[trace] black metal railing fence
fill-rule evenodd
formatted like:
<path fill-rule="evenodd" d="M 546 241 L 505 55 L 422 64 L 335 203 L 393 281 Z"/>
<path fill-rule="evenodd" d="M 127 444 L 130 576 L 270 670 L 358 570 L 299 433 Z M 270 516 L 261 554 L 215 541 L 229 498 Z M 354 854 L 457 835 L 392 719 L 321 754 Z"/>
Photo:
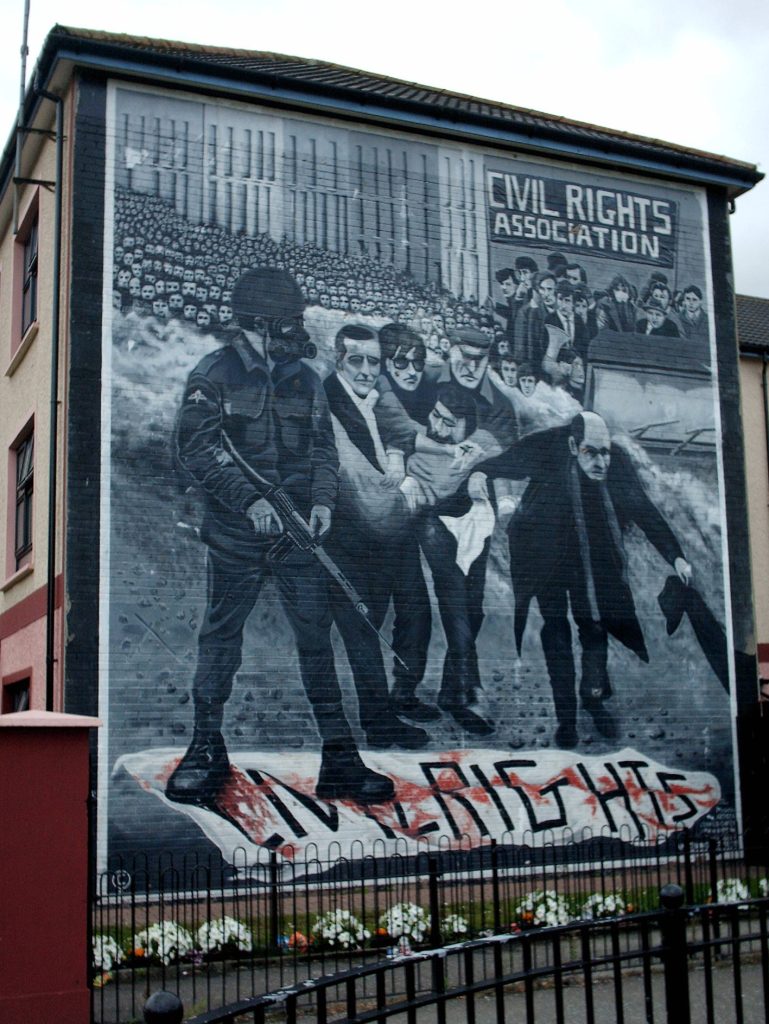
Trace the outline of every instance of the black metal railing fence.
<path fill-rule="evenodd" d="M 477 981 L 490 978 L 496 969 L 490 936 L 529 936 L 520 948 L 540 949 L 534 939 L 547 924 L 583 930 L 599 914 L 590 942 L 603 944 L 603 956 L 628 956 L 637 932 L 623 926 L 658 909 L 660 889 L 671 882 L 681 887 L 687 905 L 717 907 L 736 900 L 753 901 L 769 895 L 769 856 L 765 836 L 696 836 L 683 831 L 657 847 L 635 844 L 625 837 L 582 834 L 567 845 L 497 842 L 479 850 L 446 843 L 416 853 L 390 848 L 367 853 L 355 845 L 324 859 L 310 855 L 284 862 L 267 850 L 254 863 L 239 854 L 230 865 L 217 857 L 118 858 L 98 877 L 93 906 L 93 934 L 113 940 L 121 952 L 109 970 L 95 969 L 94 1020 L 102 1024 L 118 1024 L 139 1019 L 148 994 L 162 988 L 178 993 L 188 1008 L 199 1011 L 245 1000 L 331 974 L 360 969 L 393 963 L 393 955 L 442 948 L 448 943 L 470 939 L 481 943 L 472 961 Z M 223 943 L 217 949 L 201 950 L 201 931 L 226 917 L 247 929 L 248 941 Z M 366 938 L 332 942 L 319 933 L 318 923 L 338 912 L 351 912 Z M 420 909 L 422 930 L 403 943 L 382 924 L 398 904 Z M 149 949 L 148 929 L 165 927 L 169 921 L 190 938 L 186 946 Z M 615 933 L 601 925 L 600 915 L 610 913 L 620 924 Z M 714 939 L 720 941 L 721 912 L 709 920 Z M 382 974 L 395 983 L 394 973 Z"/>
<path fill-rule="evenodd" d="M 383 1024 L 395 1017 L 414 1024 L 426 1019 L 439 1024 L 504 1024 L 508 1021 L 542 1024 L 637 1024 L 726 1024 L 765 1021 L 769 1012 L 769 899 L 756 899 L 743 904 L 688 907 L 681 887 L 670 883 L 660 891 L 662 909 L 599 922 L 578 922 L 547 929 L 497 936 L 366 965 L 241 1001 L 188 1018 L 190 1024 L 265 1024 L 267 1018 L 278 1024 L 368 1024 Z M 157 1024 L 179 1024 L 184 1015 L 183 1003 L 171 993 L 157 993 L 147 1004 L 144 1018 Z M 482 969 L 490 960 L 493 970 Z"/>

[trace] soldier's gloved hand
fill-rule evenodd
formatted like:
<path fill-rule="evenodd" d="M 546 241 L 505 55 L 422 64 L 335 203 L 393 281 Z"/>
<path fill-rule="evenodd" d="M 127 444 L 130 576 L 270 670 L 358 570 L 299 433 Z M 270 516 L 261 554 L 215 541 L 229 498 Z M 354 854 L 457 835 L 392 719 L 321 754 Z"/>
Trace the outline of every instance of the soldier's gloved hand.
<path fill-rule="evenodd" d="M 272 505 L 264 497 L 256 501 L 246 510 L 246 514 L 253 524 L 256 534 L 260 536 L 267 536 L 282 532 L 283 528 L 279 517 Z"/>
<path fill-rule="evenodd" d="M 331 510 L 327 507 L 323 505 L 314 505 L 310 513 L 309 526 L 314 538 L 318 539 L 324 536 L 330 528 L 331 524 Z"/>
<path fill-rule="evenodd" d="M 678 557 L 674 562 L 673 567 L 679 579 L 686 585 L 690 583 L 692 575 L 692 566 L 685 559 Z"/>

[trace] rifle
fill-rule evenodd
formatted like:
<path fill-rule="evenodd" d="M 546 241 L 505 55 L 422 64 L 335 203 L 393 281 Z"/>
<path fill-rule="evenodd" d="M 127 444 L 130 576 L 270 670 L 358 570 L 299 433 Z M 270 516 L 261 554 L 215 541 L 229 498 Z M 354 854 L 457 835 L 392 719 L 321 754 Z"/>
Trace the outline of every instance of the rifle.
<path fill-rule="evenodd" d="M 406 671 L 410 671 L 408 666 L 370 619 L 368 608 L 354 587 L 317 539 L 287 492 L 279 485 L 271 484 L 247 463 L 235 448 L 227 434 L 222 431 L 224 445 L 238 467 L 248 479 L 264 492 L 262 496 L 274 507 L 283 525 L 283 532 L 268 553 L 268 558 L 275 562 L 283 562 L 294 549 L 312 554 L 341 589 L 356 611 L 366 624 L 389 650 Z"/>

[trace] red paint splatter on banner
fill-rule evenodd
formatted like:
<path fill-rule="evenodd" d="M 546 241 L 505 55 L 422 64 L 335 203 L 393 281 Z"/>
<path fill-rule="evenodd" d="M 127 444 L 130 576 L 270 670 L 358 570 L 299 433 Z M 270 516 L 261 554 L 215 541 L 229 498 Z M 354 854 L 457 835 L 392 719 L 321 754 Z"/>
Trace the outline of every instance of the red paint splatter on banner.
<path fill-rule="evenodd" d="M 514 760 L 507 751 L 464 750 L 392 755 L 367 754 L 366 763 L 393 779 L 396 794 L 393 802 L 363 807 L 350 800 L 320 801 L 316 795 L 318 757 L 291 758 L 287 755 L 251 752 L 231 755 L 230 773 L 212 809 L 172 805 L 181 813 L 188 812 L 223 850 L 241 846 L 274 849 L 286 861 L 302 854 L 308 843 L 320 849 L 353 837 L 362 844 L 396 838 L 422 845 L 477 847 L 504 833 L 522 836 L 536 834 L 539 822 L 557 821 L 548 831 L 548 842 L 569 841 L 577 831 L 611 827 L 618 836 L 625 828 L 644 829 L 646 840 L 652 844 L 674 831 L 691 825 L 720 802 L 717 781 L 708 773 L 669 769 L 628 748 L 613 758 L 581 756 L 570 762 L 567 754 L 528 755 L 529 764 L 506 765 Z M 148 752 L 123 758 L 124 766 L 145 791 L 164 795 L 166 782 L 179 762 L 178 754 Z M 604 798 L 613 796 L 610 818 L 603 807 Z"/>

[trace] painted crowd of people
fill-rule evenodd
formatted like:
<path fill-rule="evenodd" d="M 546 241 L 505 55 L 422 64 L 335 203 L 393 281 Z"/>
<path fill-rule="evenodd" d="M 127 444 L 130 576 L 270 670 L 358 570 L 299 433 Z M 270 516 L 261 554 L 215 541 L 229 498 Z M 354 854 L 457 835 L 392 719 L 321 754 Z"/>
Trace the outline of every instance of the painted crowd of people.
<path fill-rule="evenodd" d="M 584 267 L 576 262 L 569 262 L 561 252 L 548 254 L 546 268 L 542 270 L 531 256 L 517 256 L 513 265 L 498 270 L 495 275 L 503 299 L 493 306 L 504 327 L 505 338 L 516 363 L 530 369 L 535 377 L 577 392 L 582 388 L 589 362 L 591 341 L 602 331 L 656 337 L 679 338 L 706 348 L 709 342 L 709 327 L 701 288 L 693 283 L 673 292 L 665 271 L 653 271 L 641 289 L 622 274 L 615 274 L 607 284 L 592 290 Z"/>

